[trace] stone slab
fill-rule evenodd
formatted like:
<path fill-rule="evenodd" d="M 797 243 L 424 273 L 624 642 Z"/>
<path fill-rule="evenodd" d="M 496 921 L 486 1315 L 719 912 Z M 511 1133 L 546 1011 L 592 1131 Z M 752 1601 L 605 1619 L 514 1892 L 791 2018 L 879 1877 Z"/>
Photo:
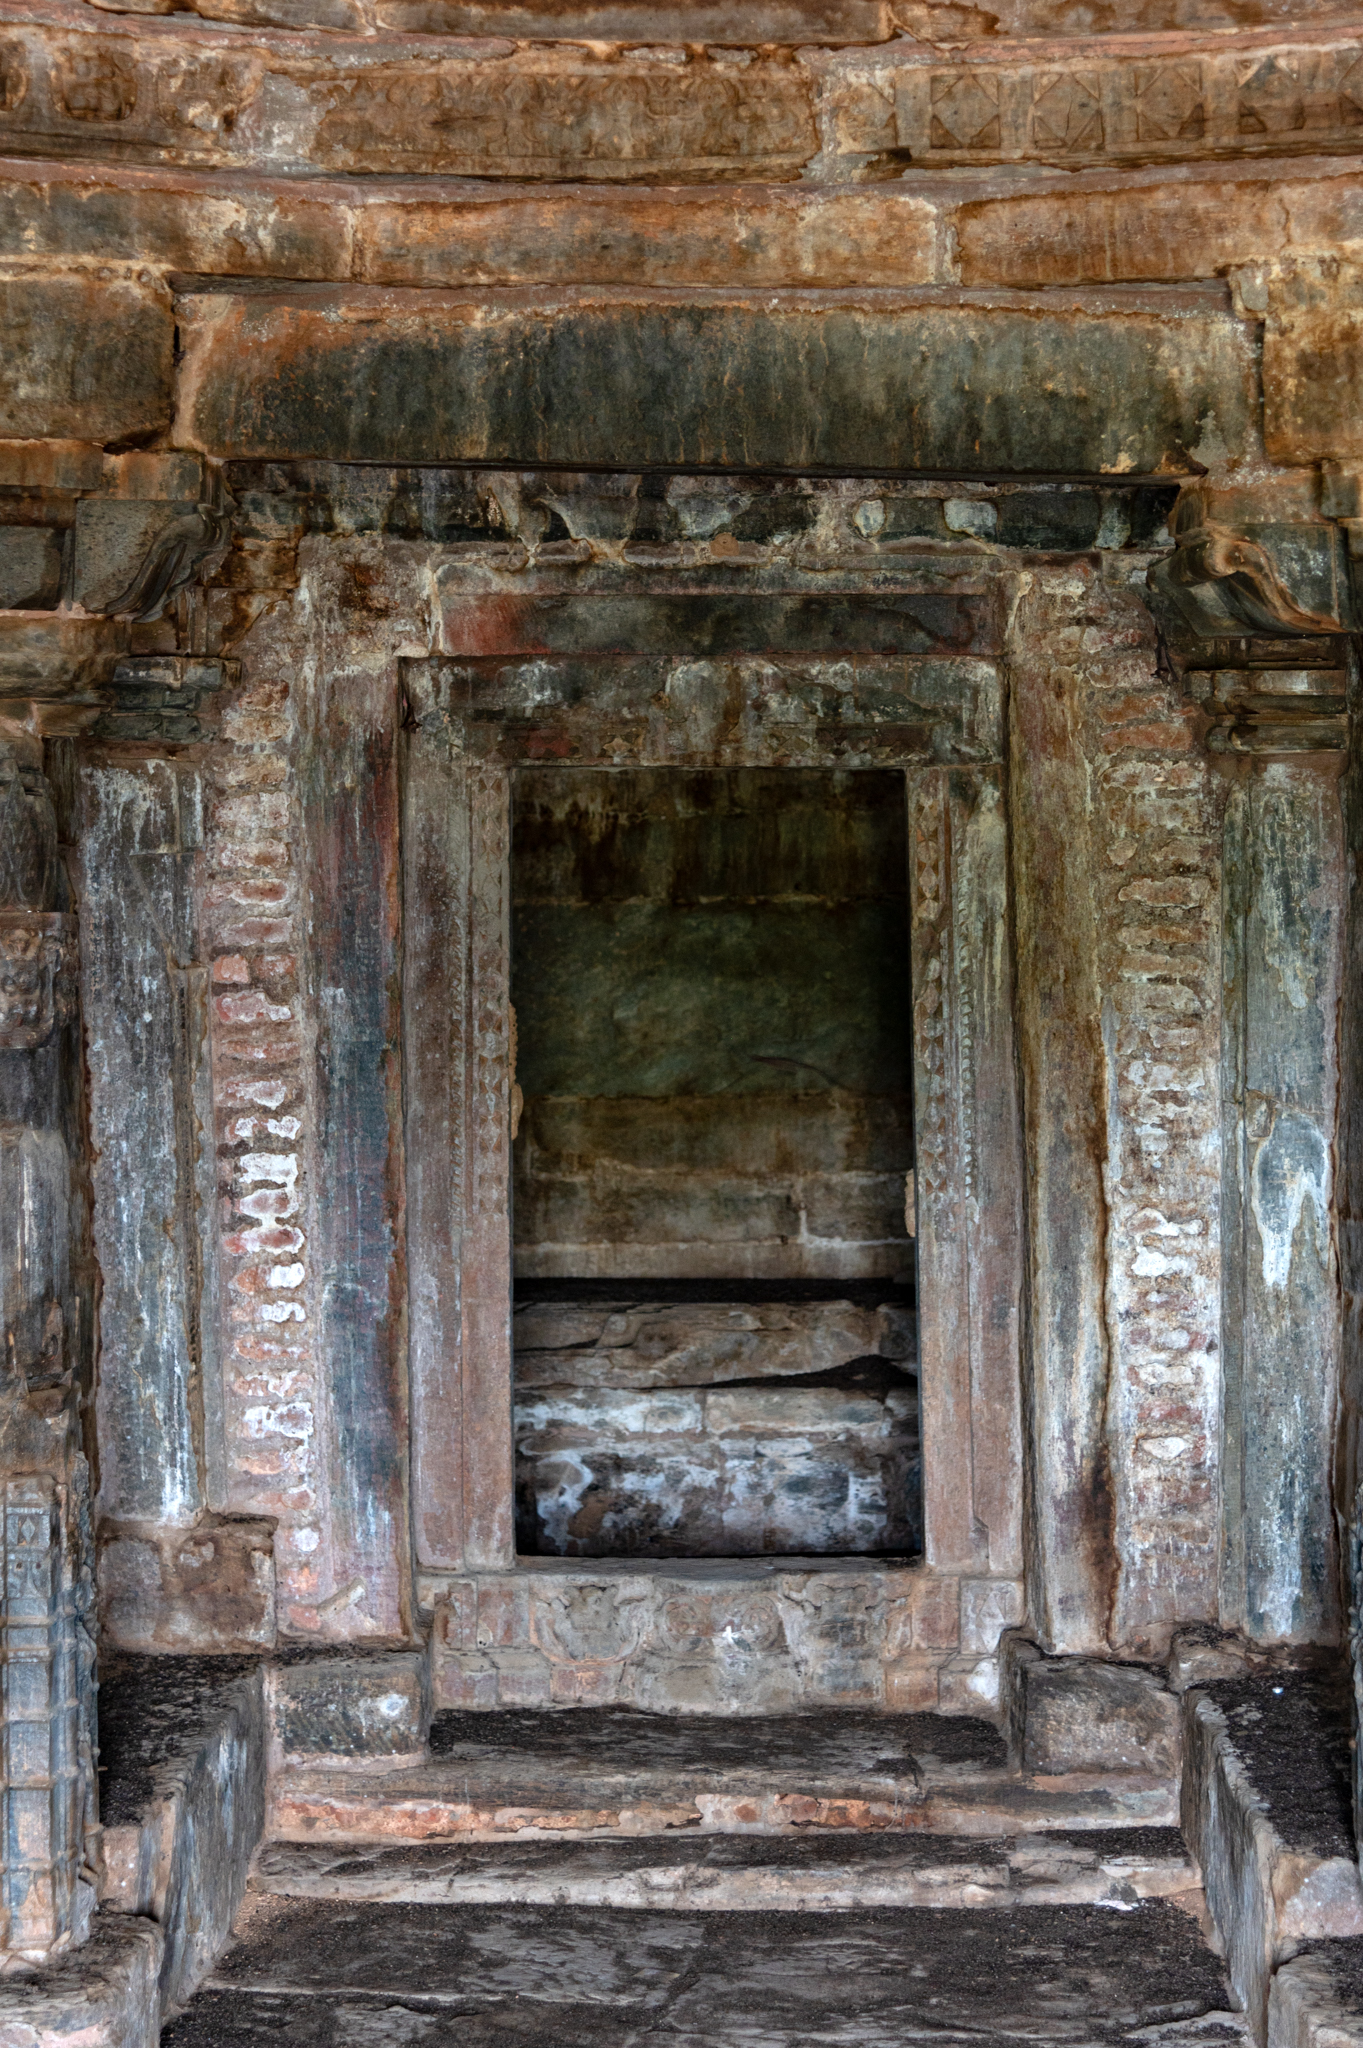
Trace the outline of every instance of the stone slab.
<path fill-rule="evenodd" d="M 544 1385 L 674 1387 L 822 1372 L 868 1355 L 911 1361 L 917 1350 L 912 1307 L 896 1303 L 867 1307 L 853 1301 L 755 1302 L 643 1301 L 636 1297 L 583 1303 L 550 1299 L 521 1300 L 512 1317 L 517 1388 Z"/>
<path fill-rule="evenodd" d="M 1363 2004 L 1359 1999 L 1358 1946 L 1355 1942 L 1329 1941 L 1283 1964 L 1274 1975 L 1269 1994 L 1266 2036 L 1268 2048 L 1355 2048 L 1363 2039 Z"/>
<path fill-rule="evenodd" d="M 124 620 L 16 610 L 0 613 L 0 688 L 51 701 L 89 690 L 107 680 L 119 656 L 128 650 L 128 627 Z"/>
<path fill-rule="evenodd" d="M 7 338 L 0 382 L 0 438 L 79 437 L 87 441 L 106 442 L 162 431 L 168 421 L 171 392 L 173 320 L 169 296 L 163 287 L 140 276 L 58 276 L 0 264 L 0 321 Z"/>
<path fill-rule="evenodd" d="M 513 1903 L 627 1909 L 754 1911 L 849 1911 L 871 1906 L 935 1908 L 1094 1904 L 1128 1907 L 1138 1898 L 1173 1897 L 1195 1909 L 1200 1896 L 1199 1876 L 1175 1830 L 1031 1838 L 1024 1843 L 929 1836 L 861 1836 L 853 1840 L 710 1836 L 595 1843 L 351 1849 L 314 1844 L 273 1843 L 261 1850 L 253 1878 L 256 1889 L 281 1896 L 457 1905 Z"/>
<path fill-rule="evenodd" d="M 272 1664 L 267 1683 L 272 1768 L 278 1769 L 311 1757 L 325 1757 L 330 1764 L 424 1758 L 430 1717 L 427 1659 L 422 1651 L 296 1656 Z"/>
<path fill-rule="evenodd" d="M 478 2048 L 494 2042 L 665 2041 L 691 2048 L 794 2048 L 795 2043 L 873 2041 L 897 2048 L 942 2032 L 991 2044 L 1018 2037 L 1046 2044 L 1078 2038 L 1109 2048 L 1151 2036 L 1180 2048 L 1242 2041 L 1244 2024 L 1228 2012 L 1222 1973 L 1193 1920 L 1167 1901 L 1139 1901 L 1128 1913 L 1093 1907 L 1039 1908 L 1022 1913 L 896 1912 L 804 1917 L 678 1913 L 614 1915 L 568 1908 L 456 1908 L 260 1898 L 239 1922 L 239 1941 L 202 2002 L 167 2032 L 167 2048 L 193 2048 L 287 2038 L 307 2044 L 358 2039 L 393 2045 L 454 2032 Z"/>
<path fill-rule="evenodd" d="M 692 1830 L 702 1833 L 772 1835 L 817 1831 L 993 1837 L 1057 1829 L 1171 1825 L 1177 1804 L 1168 1781 L 1122 1771 L 1017 1776 L 1004 1768 L 1002 1743 L 988 1723 L 937 1715 L 824 1712 L 770 1716 L 756 1721 L 724 1716 L 678 1718 L 580 1707 L 569 1715 L 528 1708 L 489 1716 L 475 1711 L 436 1716 L 430 1762 L 361 1777 L 316 1765 L 281 1772 L 272 1783 L 269 1833 L 273 1839 L 400 1842 L 617 1839 Z"/>
<path fill-rule="evenodd" d="M 1154 1672 L 1138 1667 L 1075 1658 L 1028 1661 L 1021 1665 L 1023 1728 L 1021 1754 L 1024 1768 L 1038 1773 L 1074 1771 L 1142 1771 L 1176 1784 L 1180 1768 L 1181 1720 L 1179 1700 Z"/>
<path fill-rule="evenodd" d="M 865 1558 L 523 1560 L 516 1570 L 426 1581 L 425 1597 L 436 1609 L 432 1648 L 434 1697 L 439 1705 L 485 1709 L 524 1705 L 615 1704 L 685 1716 L 718 1712 L 746 1717 L 817 1705 L 822 1708 L 938 1709 L 967 1716 L 993 1713 L 997 1698 L 999 1633 L 1021 1614 L 1017 1579 L 957 1578 Z M 963 1610 L 983 1621 L 970 1650 L 960 1649 Z"/>
<path fill-rule="evenodd" d="M 1214 293 L 1167 293 L 1156 310 L 1112 292 L 1065 301 L 946 293 L 936 298 L 802 296 L 782 302 L 621 293 L 458 296 L 318 288 L 310 293 L 189 294 L 179 303 L 183 359 L 175 431 L 179 443 L 237 459 L 300 456 L 341 460 L 559 462 L 570 465 L 894 469 L 984 473 L 1181 473 L 1216 450 L 1250 445 L 1256 404 L 1253 336 Z"/>
<path fill-rule="evenodd" d="M 1350 158 L 1321 158 L 1308 162 L 1284 160 L 1246 165 L 1132 171 L 1121 177 L 1096 171 L 1071 175 L 1040 191 L 998 192 L 976 199 L 963 196 L 954 214 L 960 281 L 965 285 L 1004 284 L 1023 289 L 1122 280 L 1160 282 L 1221 275 L 1236 266 L 1261 264 L 1290 251 L 1358 242 L 1363 235 L 1363 186 Z"/>
<path fill-rule="evenodd" d="M 351 275 L 353 220 L 343 189 L 318 182 L 302 191 L 284 181 L 265 182 L 228 175 L 101 164 L 82 167 L 33 159 L 0 159 L 0 256 L 98 257 L 102 262 L 147 261 L 183 272 L 341 280 Z"/>
<path fill-rule="evenodd" d="M 743 1556 L 772 1552 L 911 1554 L 918 1546 L 919 1443 L 917 1384 L 893 1367 L 845 1368 L 834 1383 L 809 1386 L 780 1381 L 703 1388 L 547 1387 L 517 1390 L 513 1412 L 521 1548 L 544 1555 Z"/>

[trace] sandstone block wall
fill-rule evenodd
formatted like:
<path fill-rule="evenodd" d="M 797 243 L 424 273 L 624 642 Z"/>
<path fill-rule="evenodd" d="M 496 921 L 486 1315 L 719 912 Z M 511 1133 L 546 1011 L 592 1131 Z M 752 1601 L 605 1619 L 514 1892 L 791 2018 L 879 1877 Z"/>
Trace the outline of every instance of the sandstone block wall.
<path fill-rule="evenodd" d="M 232 0 L 175 13 L 20 0 L 0 35 L 0 289 L 10 346 L 0 381 L 0 730 L 54 790 L 77 884 L 84 1063 L 13 1087 L 14 1123 L 63 1133 L 75 1160 L 68 1251 L 84 1274 L 82 1129 L 90 1142 L 99 1309 L 95 1457 L 109 1630 L 162 1647 L 409 1633 L 515 1582 L 511 1412 L 510 778 L 522 768 L 875 770 L 903 777 L 908 813 L 925 1552 L 912 1599 L 955 1601 L 959 1645 L 909 1635 L 913 1699 L 988 1699 L 998 1628 L 1022 1615 L 1053 1648 L 1155 1654 L 1178 1622 L 1217 1617 L 1269 1640 L 1333 1640 L 1345 1606 L 1336 1548 L 1356 1487 L 1352 1096 L 1340 1081 L 1356 1009 L 1343 933 L 1345 852 L 1358 835 L 1348 728 L 1357 604 L 1361 39 L 1347 13 L 1258 0 L 973 7 L 867 0 L 837 11 L 765 0 L 685 18 L 641 1 L 491 11 L 474 0 Z M 448 1686 L 588 1696 L 517 1623 Z M 863 1697 L 897 1698 L 881 1621 Z"/>

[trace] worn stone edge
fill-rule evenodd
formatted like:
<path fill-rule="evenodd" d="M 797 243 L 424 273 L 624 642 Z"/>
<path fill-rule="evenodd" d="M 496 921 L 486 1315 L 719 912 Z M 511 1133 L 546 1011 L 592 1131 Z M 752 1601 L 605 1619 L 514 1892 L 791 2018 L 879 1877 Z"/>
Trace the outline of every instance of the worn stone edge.
<path fill-rule="evenodd" d="M 1298 1942 L 1363 1935 L 1363 1888 L 1357 1867 L 1341 1858 L 1320 1858 L 1289 1850 L 1268 1817 L 1267 1810 L 1232 1739 L 1226 1716 L 1206 1692 L 1191 1690 L 1184 1695 L 1184 1764 L 1181 1817 L 1185 1839 L 1201 1867 L 1210 1920 L 1224 1951 L 1231 1983 L 1257 2042 L 1292 2042 L 1306 2048 L 1318 2038 L 1317 2022 L 1288 1983 L 1279 1995 L 1277 1986 Z M 1337 1912 L 1325 1920 L 1323 1906 L 1313 1915 L 1309 1884 L 1321 1872 L 1340 1892 Z M 1302 2031 L 1274 2034 L 1299 2007 Z M 1346 2038 L 1363 2040 L 1363 2021 L 1348 2021 L 1355 2031 Z"/>

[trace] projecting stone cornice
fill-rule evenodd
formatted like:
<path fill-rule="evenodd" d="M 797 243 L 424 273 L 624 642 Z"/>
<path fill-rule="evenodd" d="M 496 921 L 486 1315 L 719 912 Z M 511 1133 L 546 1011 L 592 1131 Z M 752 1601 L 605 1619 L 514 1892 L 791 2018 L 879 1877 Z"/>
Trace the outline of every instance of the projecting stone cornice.
<path fill-rule="evenodd" d="M 98 11 L 67 0 L 30 0 L 22 20 L 8 17 L 0 55 L 0 147 L 47 155 L 269 171 L 655 183 L 891 179 L 905 170 L 1021 164 L 1069 169 L 1356 151 L 1363 140 L 1363 22 L 1092 36 L 988 37 L 951 47 L 904 38 L 850 48 L 730 48 L 694 40 L 649 46 L 403 33 L 442 18 L 441 0 L 374 0 L 378 34 L 324 33 L 325 27 L 356 27 L 348 0 L 242 0 L 238 19 L 294 24 L 300 33 Z"/>

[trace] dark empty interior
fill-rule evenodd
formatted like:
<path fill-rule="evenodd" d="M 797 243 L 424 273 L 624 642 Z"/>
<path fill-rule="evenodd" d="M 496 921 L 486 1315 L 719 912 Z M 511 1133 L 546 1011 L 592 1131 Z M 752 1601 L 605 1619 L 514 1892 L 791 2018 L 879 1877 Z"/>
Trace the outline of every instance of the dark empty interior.
<path fill-rule="evenodd" d="M 807 770 L 629 771 L 534 770 L 517 778 L 513 841 L 513 997 L 518 1026 L 519 1131 L 514 1149 L 518 1542 L 526 1552 L 591 1556 L 911 1553 L 919 1547 L 919 1461 L 912 1239 L 912 1124 L 906 827 L 902 776 Z"/>

